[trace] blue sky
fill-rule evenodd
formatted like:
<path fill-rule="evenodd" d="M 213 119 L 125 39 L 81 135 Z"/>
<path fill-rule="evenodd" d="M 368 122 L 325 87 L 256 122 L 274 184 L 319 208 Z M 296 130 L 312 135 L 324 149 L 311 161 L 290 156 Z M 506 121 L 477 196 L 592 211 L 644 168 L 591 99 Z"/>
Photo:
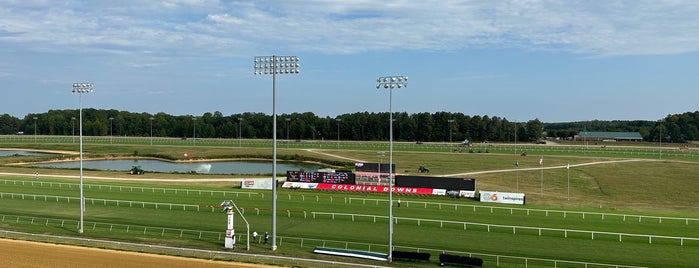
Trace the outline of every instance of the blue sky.
<path fill-rule="evenodd" d="M 272 76 L 253 75 L 253 56 L 291 55 L 300 57 L 301 74 L 280 76 L 277 80 L 277 113 L 310 112 L 331 118 L 344 113 L 389 111 L 389 92 L 375 89 L 376 77 L 388 75 L 408 75 L 409 87 L 393 91 L 393 111 L 410 113 L 443 111 L 503 117 L 515 122 L 537 118 L 545 122 L 589 120 L 658 120 L 669 114 L 699 110 L 699 34 L 699 1 L 429 1 L 378 1 L 356 0 L 334 1 L 246 1 L 226 0 L 94 1 L 8 0 L 0 4 L 0 112 L 20 117 L 53 109 L 78 109 L 78 97 L 70 92 L 72 82 L 94 82 L 95 92 L 83 96 L 83 107 L 181 115 L 197 115 L 218 110 L 225 115 L 247 112 L 272 113 Z"/>

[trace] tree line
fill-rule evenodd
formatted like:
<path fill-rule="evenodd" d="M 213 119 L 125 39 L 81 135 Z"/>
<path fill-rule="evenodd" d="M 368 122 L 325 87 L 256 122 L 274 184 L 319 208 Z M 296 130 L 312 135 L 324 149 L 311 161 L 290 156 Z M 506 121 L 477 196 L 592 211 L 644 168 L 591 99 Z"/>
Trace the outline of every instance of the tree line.
<path fill-rule="evenodd" d="M 582 131 L 615 131 L 638 132 L 648 141 L 658 141 L 662 132 L 662 140 L 680 142 L 699 139 L 699 112 L 693 112 L 671 115 L 660 121 L 586 121 L 559 123 L 544 123 L 537 119 L 521 122 L 510 121 L 505 118 L 445 112 L 411 114 L 400 112 L 394 114 L 394 140 L 417 142 L 459 142 L 467 139 L 476 142 L 488 141 L 501 142 L 532 142 L 544 138 L 570 138 Z M 220 112 L 208 112 L 201 115 L 171 115 L 164 113 L 153 114 L 88 108 L 83 110 L 83 135 L 92 136 L 171 137 L 271 139 L 273 116 L 261 113 L 247 113 L 224 115 Z M 333 140 L 368 141 L 388 140 L 389 135 L 389 112 L 376 113 L 362 112 L 340 115 L 336 117 L 321 117 L 309 112 L 277 115 L 277 138 L 293 140 Z M 79 135 L 79 110 L 50 110 L 45 113 L 27 115 L 21 119 L 5 114 L 0 116 L 0 134 L 7 135 L 22 133 L 26 135 Z"/>

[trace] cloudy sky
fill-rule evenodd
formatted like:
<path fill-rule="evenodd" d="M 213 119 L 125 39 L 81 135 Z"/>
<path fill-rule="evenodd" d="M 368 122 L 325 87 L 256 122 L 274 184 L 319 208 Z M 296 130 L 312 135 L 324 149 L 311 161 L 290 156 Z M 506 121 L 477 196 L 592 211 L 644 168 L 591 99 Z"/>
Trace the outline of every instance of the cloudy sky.
<path fill-rule="evenodd" d="M 253 56 L 298 55 L 302 71 L 297 75 L 282 75 L 277 78 L 277 113 L 310 112 L 331 118 L 344 113 L 389 111 L 389 91 L 375 88 L 376 77 L 387 75 L 409 76 L 409 87 L 393 90 L 392 110 L 411 113 L 444 111 L 503 117 L 516 122 L 537 118 L 545 122 L 588 120 L 657 120 L 669 114 L 699 110 L 699 0 L 647 1 L 489 1 L 423 0 L 419 1 L 317 0 L 302 1 L 172 0 L 147 1 L 137 0 L 105 1 L 4 0 L 0 5 L 0 113 L 21 117 L 54 109 L 77 109 L 80 99 L 70 91 L 73 82 L 93 82 L 96 90 L 82 97 L 83 107 L 194 116 L 217 111 L 227 115 L 245 112 L 272 113 L 272 76 L 253 75 Z"/>

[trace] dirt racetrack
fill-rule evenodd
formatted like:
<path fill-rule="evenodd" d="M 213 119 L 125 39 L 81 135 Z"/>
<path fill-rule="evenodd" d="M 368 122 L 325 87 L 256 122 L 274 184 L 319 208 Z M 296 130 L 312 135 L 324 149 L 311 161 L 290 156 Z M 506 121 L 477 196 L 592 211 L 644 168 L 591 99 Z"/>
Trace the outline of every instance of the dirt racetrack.
<path fill-rule="evenodd" d="M 142 268 L 163 267 L 174 268 L 197 267 L 230 268 L 238 267 L 251 268 L 271 267 L 262 265 L 205 260 L 188 258 L 130 252 L 52 244 L 15 240 L 0 239 L 0 267 L 52 267 L 57 268 L 80 267 L 107 267 L 114 268 L 125 267 Z"/>

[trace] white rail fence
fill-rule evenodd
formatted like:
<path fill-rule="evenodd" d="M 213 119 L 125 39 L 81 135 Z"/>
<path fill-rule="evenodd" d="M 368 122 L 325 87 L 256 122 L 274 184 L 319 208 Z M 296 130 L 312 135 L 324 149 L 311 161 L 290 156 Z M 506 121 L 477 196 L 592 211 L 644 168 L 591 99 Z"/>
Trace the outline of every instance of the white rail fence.
<path fill-rule="evenodd" d="M 202 190 L 183 189 L 173 188 L 159 188 L 147 187 L 127 186 L 113 185 L 91 184 L 83 184 L 84 190 L 86 187 L 89 191 L 94 188 L 98 190 L 104 190 L 126 192 L 139 192 L 143 193 L 148 192 L 154 193 L 156 192 L 166 194 L 176 194 L 196 195 L 209 194 L 210 196 L 219 195 L 219 194 L 224 197 L 232 197 L 247 196 L 248 198 L 259 195 L 265 196 L 263 194 L 255 192 L 232 192 L 224 191 Z M 56 188 L 79 189 L 79 184 L 73 183 L 49 182 L 43 181 L 21 180 L 10 180 L 6 179 L 0 181 L 9 186 L 9 184 L 26 186 Z"/>
<path fill-rule="evenodd" d="M 505 207 L 460 204 L 446 203 L 428 202 L 403 200 L 400 204 L 406 207 L 417 206 L 427 209 L 429 207 L 435 207 L 439 209 L 452 209 L 457 212 L 460 209 L 472 209 L 475 213 L 477 209 L 481 209 L 490 210 L 490 213 L 494 213 L 496 210 L 507 211 L 513 215 L 515 211 L 520 212 L 526 212 L 526 215 L 530 215 L 533 212 L 542 213 L 546 216 L 553 214 L 560 215 L 564 218 L 573 215 L 580 215 L 584 219 L 590 216 L 598 216 L 603 220 L 610 217 L 616 217 L 622 219 L 623 221 L 632 220 L 636 220 L 640 223 L 643 219 L 656 221 L 660 223 L 670 220 L 684 222 L 686 226 L 691 222 L 699 222 L 699 219 L 695 218 L 670 217 L 627 214 L 606 213 L 598 212 L 569 211 L 555 210 L 532 209 Z M 347 198 L 346 202 L 350 204 L 353 202 L 360 202 L 364 205 L 374 203 L 378 205 L 381 203 L 388 203 L 388 199 L 375 199 L 353 198 Z"/>
<path fill-rule="evenodd" d="M 660 235 L 644 234 L 620 233 L 614 232 L 598 231 L 567 229 L 551 228 L 504 225 L 454 221 L 427 219 L 394 217 L 394 223 L 397 224 L 402 221 L 415 222 L 419 226 L 423 223 L 438 223 L 441 229 L 445 224 L 463 226 L 463 230 L 467 230 L 468 226 L 474 226 L 485 227 L 488 233 L 492 228 L 512 230 L 512 234 L 517 234 L 517 230 L 530 230 L 537 231 L 538 235 L 541 236 L 548 232 L 562 233 L 566 239 L 570 234 L 577 233 L 582 234 L 586 234 L 590 236 L 591 240 L 595 240 L 595 235 L 599 236 L 602 235 L 618 237 L 618 241 L 621 242 L 623 237 L 631 238 L 632 237 L 647 239 L 648 243 L 652 245 L 653 239 L 677 240 L 682 247 L 686 241 L 699 241 L 699 238 L 689 237 L 665 236 Z M 387 219 L 387 216 L 377 215 L 356 214 L 324 212 L 310 212 L 315 220 L 318 215 L 329 215 L 334 221 L 336 216 L 345 217 L 349 217 L 353 222 L 357 218 L 366 218 L 373 219 L 373 223 L 378 219 Z"/>

